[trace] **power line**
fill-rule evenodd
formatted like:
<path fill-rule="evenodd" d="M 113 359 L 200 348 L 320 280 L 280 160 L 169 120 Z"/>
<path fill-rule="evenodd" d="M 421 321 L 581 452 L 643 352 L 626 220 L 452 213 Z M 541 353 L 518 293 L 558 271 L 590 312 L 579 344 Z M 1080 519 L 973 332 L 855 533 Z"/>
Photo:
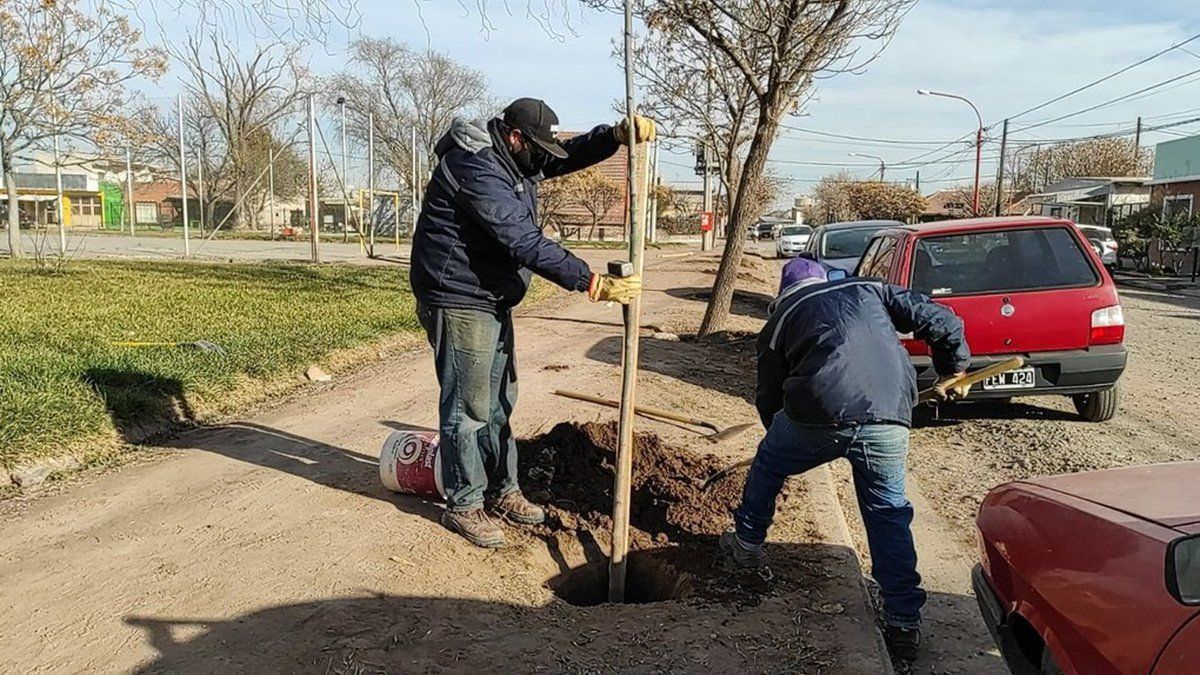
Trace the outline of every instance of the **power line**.
<path fill-rule="evenodd" d="M 1046 107 L 1118 76 L 1172 51 L 1180 48 L 1200 38 L 1200 32 L 1178 43 L 1102 77 L 1040 104 L 1013 115 L 1007 116 L 1010 121 L 1035 111 Z"/>
<path fill-rule="evenodd" d="M 944 145 L 948 143 L 953 143 L 958 141 L 926 140 L 915 140 L 883 139 L 858 136 L 827 132 L 780 124 L 780 128 L 821 136 L 833 138 L 867 143 L 882 144 L 909 145 Z"/>
<path fill-rule="evenodd" d="M 1097 104 L 1038 123 L 1034 123 L 1011 132 L 1017 133 L 1048 125 L 1061 120 L 1070 118 L 1124 101 L 1143 93 L 1154 90 L 1187 77 L 1200 74 L 1200 68 L 1148 86 L 1128 94 L 1122 95 L 1101 103 Z"/>

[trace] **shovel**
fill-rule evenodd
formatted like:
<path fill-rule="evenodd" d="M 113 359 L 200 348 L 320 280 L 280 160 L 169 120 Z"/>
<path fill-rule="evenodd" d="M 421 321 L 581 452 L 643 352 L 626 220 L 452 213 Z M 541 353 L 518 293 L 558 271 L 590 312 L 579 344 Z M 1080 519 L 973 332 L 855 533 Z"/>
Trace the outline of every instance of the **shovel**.
<path fill-rule="evenodd" d="M 697 418 L 668 411 L 644 406 L 634 406 L 634 413 L 652 419 L 667 420 L 708 429 L 714 432 L 703 436 L 709 440 L 717 442 L 731 438 L 755 426 L 755 423 L 738 424 L 723 428 L 711 422 Z M 555 390 L 556 395 L 576 400 L 593 403 L 613 408 L 619 408 L 619 402 L 617 401 L 569 391 Z"/>
<path fill-rule="evenodd" d="M 111 341 L 110 344 L 117 347 L 138 348 L 156 347 L 179 348 L 195 349 L 204 352 L 223 356 L 227 353 L 220 345 L 207 341 L 199 340 L 197 341 L 180 342 L 158 341 Z"/>
<path fill-rule="evenodd" d="M 1022 367 L 1025 361 L 1021 356 L 1016 356 L 964 375 L 957 379 L 946 382 L 943 386 L 949 387 L 964 384 L 973 385 L 993 376 Z M 752 457 L 734 463 L 722 469 L 705 480 L 702 485 L 702 490 L 706 490 L 713 484 L 739 469 L 749 466 L 754 461 Z M 933 401 L 937 395 L 937 387 L 933 387 L 919 392 L 917 404 Z"/>

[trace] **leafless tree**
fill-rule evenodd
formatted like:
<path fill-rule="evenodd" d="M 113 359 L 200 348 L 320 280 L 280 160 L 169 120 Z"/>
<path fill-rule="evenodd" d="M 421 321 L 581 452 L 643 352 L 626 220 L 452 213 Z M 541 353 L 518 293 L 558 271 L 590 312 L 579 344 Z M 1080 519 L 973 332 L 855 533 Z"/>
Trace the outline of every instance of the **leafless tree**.
<path fill-rule="evenodd" d="M 1006 170 L 1006 183 L 1016 190 L 1029 192 L 1039 190 L 1049 184 L 1071 177 L 1120 177 L 1149 175 L 1153 166 L 1153 151 L 1146 148 L 1137 148 L 1133 139 L 1115 137 L 1092 139 L 1039 146 L 1025 146 L 1014 152 Z"/>
<path fill-rule="evenodd" d="M 14 165 L 30 151 L 45 147 L 54 137 L 95 146 L 106 141 L 106 135 L 121 126 L 113 111 L 124 110 L 126 82 L 139 77 L 157 78 L 165 69 L 165 58 L 159 50 L 142 46 L 141 34 L 130 26 L 126 18 L 104 8 L 89 13 L 80 9 L 78 0 L 60 0 L 54 3 L 23 0 L 0 0 L 0 163 L 7 196 L 9 249 L 13 257 L 23 256 Z"/>
<path fill-rule="evenodd" d="M 739 176 L 732 190 L 733 199 L 728 228 L 729 236 L 700 331 L 703 336 L 723 328 L 727 320 L 745 242 L 745 224 L 757 217 L 752 189 L 760 179 L 783 118 L 797 109 L 810 92 L 815 78 L 864 68 L 878 53 L 863 50 L 877 44 L 885 44 L 914 0 L 637 0 L 638 13 L 649 30 L 663 39 L 696 43 L 698 53 L 712 52 L 717 71 L 735 73 L 752 93 L 754 121 Z M 621 3 L 614 1 L 598 3 L 613 7 Z"/>
<path fill-rule="evenodd" d="M 361 148 L 367 142 L 367 113 L 373 113 L 376 153 L 381 165 L 391 167 L 404 183 L 412 186 L 411 165 L 412 128 L 417 130 L 418 154 L 433 168 L 435 144 L 456 116 L 479 116 L 493 112 L 497 105 L 489 96 L 486 81 L 481 73 L 436 52 L 416 52 L 390 38 L 362 38 L 351 44 L 349 63 L 344 71 L 330 78 L 324 88 L 331 98 L 327 103 L 331 105 L 337 96 L 345 96 L 349 112 L 361 122 L 347 125 L 348 136 Z"/>
<path fill-rule="evenodd" d="M 602 173 L 595 166 L 578 172 L 569 177 L 572 181 L 569 188 L 574 204 L 585 210 L 590 218 L 588 239 L 592 240 L 600 221 L 623 199 L 623 189 L 618 183 Z"/>

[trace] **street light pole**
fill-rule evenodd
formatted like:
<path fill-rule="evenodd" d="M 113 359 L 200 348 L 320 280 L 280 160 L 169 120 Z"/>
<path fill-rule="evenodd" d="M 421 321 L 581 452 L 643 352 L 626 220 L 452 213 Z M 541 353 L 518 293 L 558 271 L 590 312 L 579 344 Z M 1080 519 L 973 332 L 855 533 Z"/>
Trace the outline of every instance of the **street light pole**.
<path fill-rule="evenodd" d="M 883 158 L 875 155 L 853 152 L 849 152 L 848 155 L 854 157 L 868 158 L 877 160 L 880 166 L 879 175 L 879 181 L 883 182 L 885 174 L 885 162 Z"/>
<path fill-rule="evenodd" d="M 340 108 L 341 136 L 341 190 L 343 202 L 343 242 L 348 242 L 350 220 L 349 213 L 347 159 L 347 135 L 345 109 L 346 100 L 344 96 L 339 96 L 337 102 Z"/>
<path fill-rule="evenodd" d="M 976 138 L 976 154 L 973 199 L 973 215 L 979 216 L 979 199 L 982 145 L 984 126 L 981 114 L 976 105 L 965 97 L 955 94 L 920 89 L 916 92 L 920 95 L 934 96 L 959 100 L 969 105 L 976 114 L 978 123 Z"/>

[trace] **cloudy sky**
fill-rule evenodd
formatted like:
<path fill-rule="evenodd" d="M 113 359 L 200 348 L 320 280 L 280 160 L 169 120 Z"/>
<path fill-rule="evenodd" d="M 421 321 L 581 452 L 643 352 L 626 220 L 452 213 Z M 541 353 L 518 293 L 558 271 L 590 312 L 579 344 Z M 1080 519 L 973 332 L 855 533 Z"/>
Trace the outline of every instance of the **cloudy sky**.
<path fill-rule="evenodd" d="M 888 49 L 863 75 L 843 75 L 820 82 L 815 102 L 787 125 L 810 131 L 788 130 L 772 152 L 773 170 L 792 180 L 792 193 L 804 193 L 824 174 L 847 169 L 865 177 L 878 169 L 878 161 L 848 156 L 849 152 L 872 153 L 897 166 L 888 169 L 889 179 L 912 179 L 919 169 L 924 192 L 970 177 L 974 152 L 963 142 L 940 146 L 973 133 L 976 116 L 958 101 L 917 96 L 918 87 L 966 95 L 978 105 L 989 128 L 984 173 L 994 173 L 1001 119 L 1014 115 L 1014 132 L 1014 142 L 1073 137 L 1132 129 L 1139 114 L 1149 126 L 1200 117 L 1200 39 L 1084 92 L 1025 115 L 1019 113 L 1200 33 L 1200 18 L 1189 0 L 1129 3 L 1112 0 L 1060 0 L 1050 3 L 1027 0 L 921 0 L 906 18 Z M 613 119 L 612 102 L 623 95 L 623 74 L 612 54 L 612 41 L 620 35 L 619 15 L 575 12 L 568 32 L 559 19 L 556 30 L 546 30 L 527 14 L 525 0 L 508 0 L 509 14 L 500 0 L 492 0 L 486 31 L 473 0 L 464 0 L 470 12 L 457 0 L 360 0 L 357 33 L 393 37 L 414 46 L 436 49 L 484 72 L 500 99 L 527 95 L 544 98 L 557 110 L 565 128 L 584 128 Z M 348 35 L 335 30 L 312 63 L 317 70 L 336 66 Z M 1173 138 L 1180 132 L 1200 132 L 1199 122 L 1144 135 L 1145 145 Z M 681 182 L 692 180 L 689 156 L 667 158 L 672 177 Z M 1051 122 L 1055 119 L 1174 78 L 1181 78 L 1126 100 Z M 898 142 L 866 142 L 820 135 L 814 132 Z"/>

